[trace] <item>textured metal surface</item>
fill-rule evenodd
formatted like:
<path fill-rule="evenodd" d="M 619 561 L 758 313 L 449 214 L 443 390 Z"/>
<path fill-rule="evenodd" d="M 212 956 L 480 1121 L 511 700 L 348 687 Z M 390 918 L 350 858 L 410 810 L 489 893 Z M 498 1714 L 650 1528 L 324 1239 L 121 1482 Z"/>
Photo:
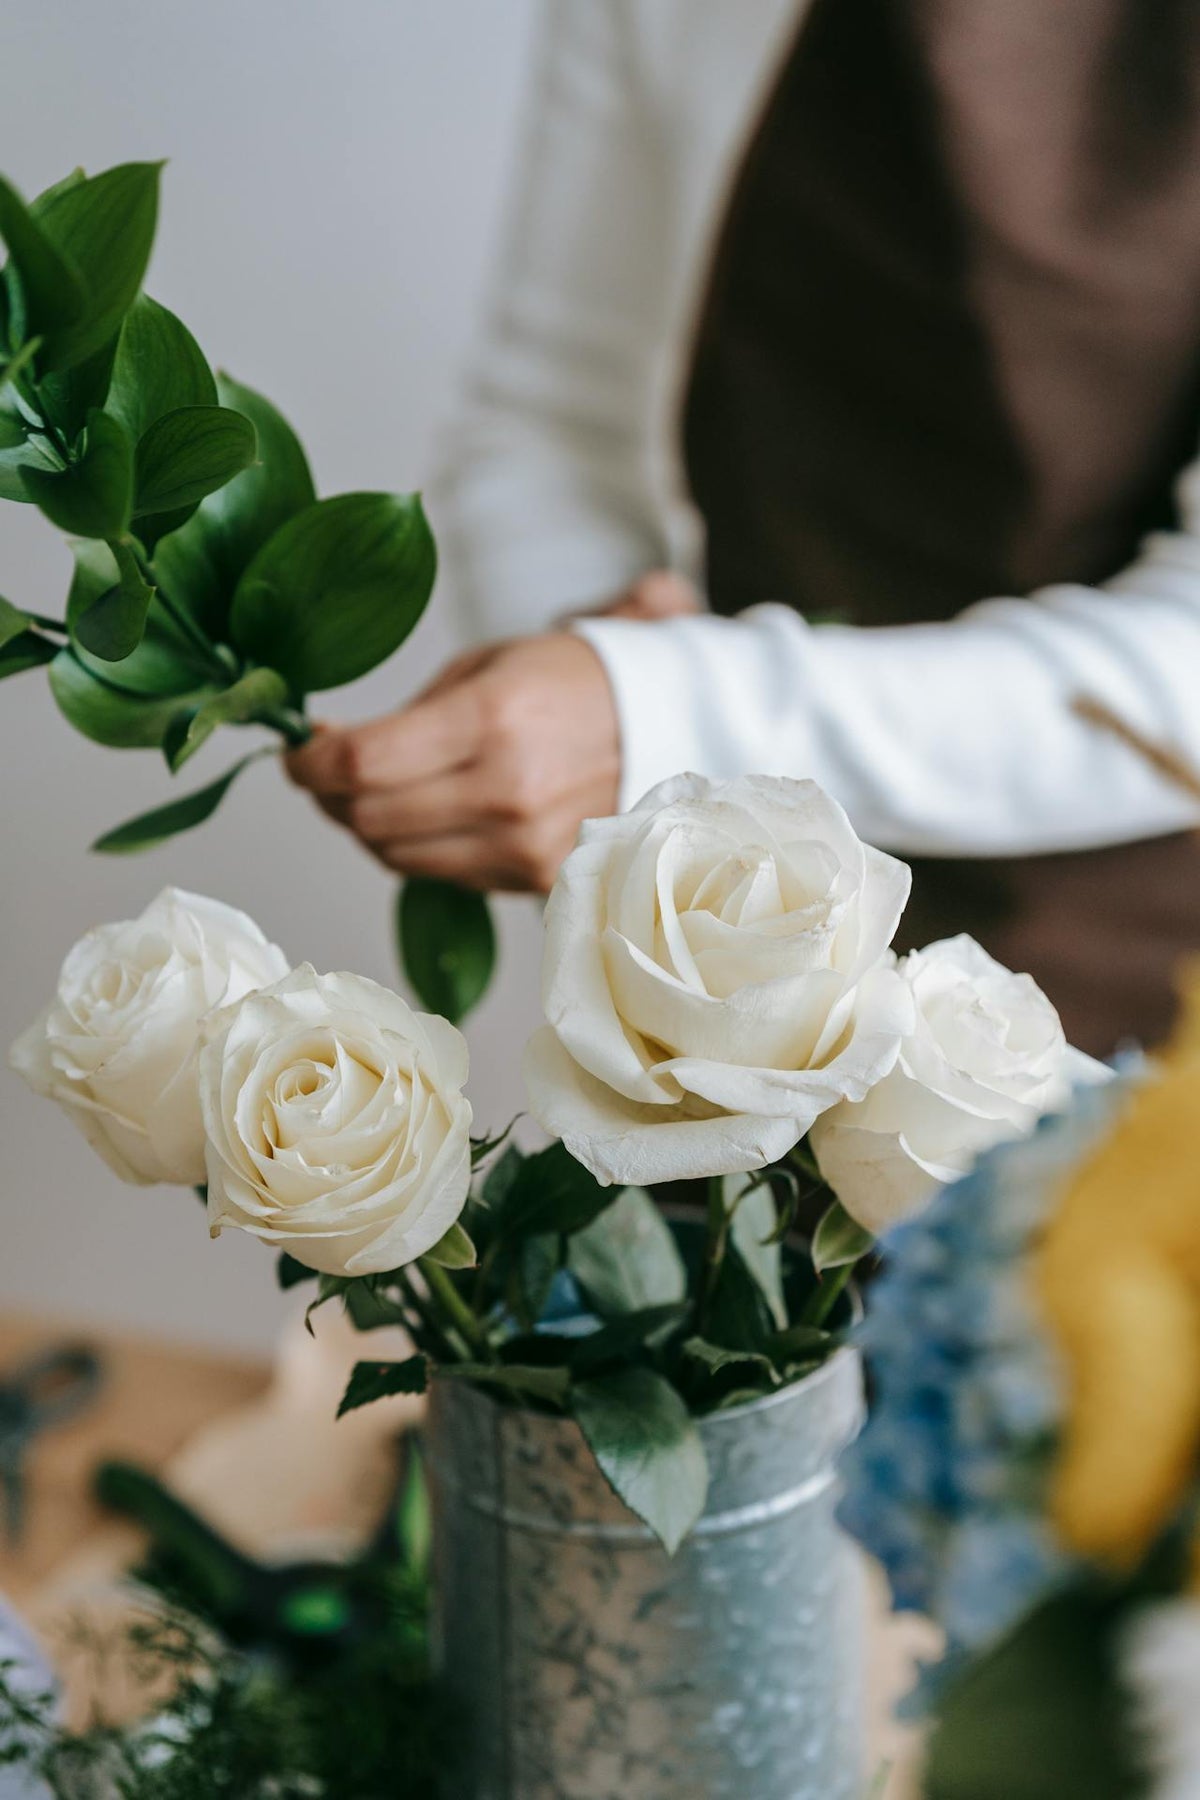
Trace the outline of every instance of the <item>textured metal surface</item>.
<path fill-rule="evenodd" d="M 700 1421 L 712 1472 L 707 1510 L 691 1538 L 671 1560 L 609 1489 L 572 1421 L 506 1407 L 459 1383 L 436 1383 L 430 1421 L 437 1584 L 434 1648 L 456 1711 L 461 1760 L 446 1786 L 447 1800 L 857 1800 L 863 1786 L 862 1608 L 858 1560 L 835 1526 L 835 1457 L 861 1422 L 861 1373 L 856 1353 L 844 1349 L 807 1380 L 774 1396 Z"/>

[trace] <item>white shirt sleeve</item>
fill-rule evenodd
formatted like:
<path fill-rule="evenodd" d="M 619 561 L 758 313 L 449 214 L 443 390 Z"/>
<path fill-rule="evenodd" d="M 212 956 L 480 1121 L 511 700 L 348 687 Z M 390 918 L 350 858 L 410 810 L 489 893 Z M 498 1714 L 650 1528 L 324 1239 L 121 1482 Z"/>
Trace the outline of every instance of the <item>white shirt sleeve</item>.
<path fill-rule="evenodd" d="M 655 503 L 650 420 L 658 358 L 667 330 L 673 259 L 667 248 L 672 225 L 667 172 L 656 138 L 663 124 L 638 83 L 627 9 L 611 0 L 552 0 L 546 8 L 527 128 L 487 319 L 473 356 L 463 397 L 442 448 L 442 472 L 431 493 L 431 512 L 451 572 L 450 595 L 468 641 L 542 629 L 567 612 L 612 597 L 638 575 L 667 561 L 662 525 Z"/>
<path fill-rule="evenodd" d="M 1099 588 L 1059 585 L 1025 598 L 988 599 L 947 622 L 890 628 L 810 627 L 787 608 L 765 604 L 729 621 L 706 616 L 655 623 L 583 621 L 576 626 L 602 657 L 614 692 L 623 736 L 623 806 L 662 779 L 687 768 L 714 777 L 756 772 L 814 777 L 841 801 L 862 836 L 901 853 L 985 856 L 1081 849 L 1140 839 L 1200 825 L 1200 807 L 1121 741 L 1077 716 L 1071 702 L 1087 695 L 1200 771 L 1200 463 L 1179 482 L 1180 529 L 1150 537 L 1136 563 Z"/>

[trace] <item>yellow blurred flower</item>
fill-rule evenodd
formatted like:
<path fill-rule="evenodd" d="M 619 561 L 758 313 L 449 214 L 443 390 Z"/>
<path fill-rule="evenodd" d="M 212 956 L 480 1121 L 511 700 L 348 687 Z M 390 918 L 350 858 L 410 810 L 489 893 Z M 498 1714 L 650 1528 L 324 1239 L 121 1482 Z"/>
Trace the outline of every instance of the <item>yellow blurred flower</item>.
<path fill-rule="evenodd" d="M 1067 1389 L 1066 1429 L 1051 1494 L 1053 1520 L 1065 1541 L 1080 1553 L 1126 1566 L 1137 1558 L 1167 1521 L 1194 1475 L 1200 1446 L 1200 970 L 1191 969 L 1185 1018 L 1171 1046 L 1143 1084 L 1134 1086 L 1113 1132 L 1071 1178 L 1038 1252 L 1034 1272 L 1037 1300 L 1062 1357 Z"/>

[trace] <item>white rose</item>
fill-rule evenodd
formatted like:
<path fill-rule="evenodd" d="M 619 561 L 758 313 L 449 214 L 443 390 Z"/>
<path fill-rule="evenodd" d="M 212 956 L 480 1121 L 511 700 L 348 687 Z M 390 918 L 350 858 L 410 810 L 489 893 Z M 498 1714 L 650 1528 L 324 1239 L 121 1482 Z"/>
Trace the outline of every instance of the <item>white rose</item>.
<path fill-rule="evenodd" d="M 307 1266 L 336 1276 L 384 1272 L 409 1263 L 434 1246 L 460 1216 L 471 1179 L 470 1107 L 462 1092 L 469 1068 L 463 1035 L 441 1017 L 416 1013 L 397 995 L 370 980 L 345 973 L 322 975 L 305 964 L 274 985 L 209 1018 L 200 1060 L 200 1091 L 208 1142 L 209 1223 L 215 1237 L 225 1225 L 239 1227 L 288 1252 Z"/>
<path fill-rule="evenodd" d="M 914 1000 L 914 1023 L 892 1072 L 864 1098 L 831 1108 L 814 1126 L 810 1141 L 822 1173 L 849 1213 L 869 1231 L 878 1232 L 920 1208 L 939 1185 L 965 1174 L 980 1152 L 1001 1140 L 1028 1135 L 1042 1115 L 1062 1104 L 1076 1080 L 1106 1078 L 1107 1070 L 1067 1045 L 1056 1009 L 1029 975 L 1011 973 L 966 935 L 935 943 L 902 959 L 897 968 Z"/>
<path fill-rule="evenodd" d="M 560 873 L 547 907 L 542 999 L 549 1024 L 533 1036 L 524 1071 L 533 1113 L 600 1181 L 632 1184 L 751 1170 L 783 1156 L 826 1109 L 847 1096 L 860 1099 L 893 1065 L 912 1007 L 906 987 L 882 963 L 909 892 L 906 866 L 860 842 L 841 808 L 813 782 L 753 776 L 718 784 L 687 774 L 660 785 L 624 816 L 587 822 Z"/>
<path fill-rule="evenodd" d="M 245 914 L 218 901 L 167 888 L 136 919 L 97 927 L 77 943 L 63 963 L 54 1002 L 11 1048 L 10 1063 L 36 1091 L 58 1101 L 113 1170 L 128 1182 L 198 1184 L 204 1180 L 204 1140 L 196 1073 L 200 1021 L 205 1013 L 287 973 L 287 959 Z"/>

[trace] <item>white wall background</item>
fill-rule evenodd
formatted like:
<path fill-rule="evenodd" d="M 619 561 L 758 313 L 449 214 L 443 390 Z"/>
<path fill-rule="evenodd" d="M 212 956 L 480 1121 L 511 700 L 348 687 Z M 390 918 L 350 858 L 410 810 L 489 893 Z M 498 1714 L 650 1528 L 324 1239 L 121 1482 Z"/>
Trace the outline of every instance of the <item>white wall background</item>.
<path fill-rule="evenodd" d="M 301 432 L 323 494 L 358 487 L 417 488 L 430 472 L 432 439 L 467 343 L 510 169 L 534 20 L 528 0 L 10 0 L 0 11 L 0 168 L 29 195 L 82 162 L 92 173 L 121 160 L 170 157 L 149 290 L 184 317 L 213 361 L 272 396 Z M 152 753 L 107 751 L 75 735 L 56 714 L 43 677 L 33 673 L 0 687 L 0 1044 L 5 1045 L 48 998 L 63 952 L 89 924 L 134 913 L 168 880 L 244 906 L 293 957 L 393 981 L 389 879 L 289 787 L 272 764 L 252 770 L 206 829 L 138 859 L 90 858 L 85 848 L 97 831 L 167 796 L 168 776 Z M 230 1348 L 266 1345 L 282 1312 L 268 1251 L 231 1233 L 212 1245 L 190 1195 L 121 1187 L 55 1110 L 0 1066 L 0 1307 L 106 1322 Z M 502 978 L 470 1028 L 476 1120 L 495 1126 L 520 1105 L 516 1053 L 535 1017 L 536 908 L 515 901 L 505 906 Z M 39 611 L 60 611 L 70 562 L 58 533 L 29 508 L 0 508 L 0 594 Z M 398 703 L 451 648 L 437 601 L 396 661 L 354 687 L 326 696 L 326 716 L 365 715 Z M 210 746 L 185 773 L 195 787 L 233 759 L 229 741 Z"/>

